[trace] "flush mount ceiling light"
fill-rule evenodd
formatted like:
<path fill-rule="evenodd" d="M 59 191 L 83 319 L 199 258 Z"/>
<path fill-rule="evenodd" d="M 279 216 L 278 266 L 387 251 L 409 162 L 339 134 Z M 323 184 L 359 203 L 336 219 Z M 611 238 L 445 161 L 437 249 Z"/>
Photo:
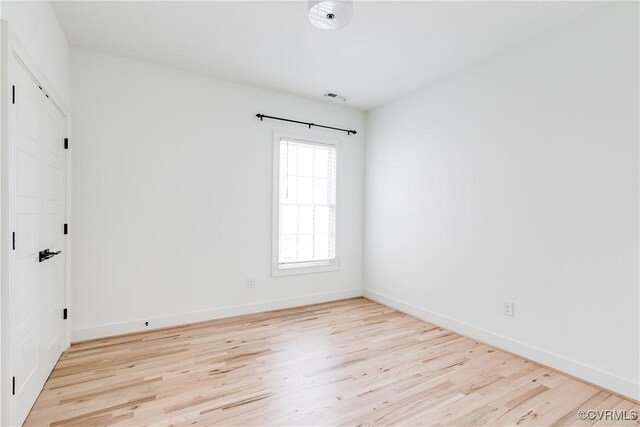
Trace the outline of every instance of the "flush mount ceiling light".
<path fill-rule="evenodd" d="M 323 1 L 309 1 L 308 19 L 315 26 L 322 29 L 328 30 L 341 28 L 347 25 L 351 19 L 353 11 L 353 0 L 325 0 Z"/>

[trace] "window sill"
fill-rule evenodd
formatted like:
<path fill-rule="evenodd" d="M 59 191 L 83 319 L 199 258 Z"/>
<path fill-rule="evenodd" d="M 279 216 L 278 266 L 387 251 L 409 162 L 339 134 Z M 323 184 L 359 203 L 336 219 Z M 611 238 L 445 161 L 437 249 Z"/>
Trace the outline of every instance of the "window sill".
<path fill-rule="evenodd" d="M 303 263 L 292 265 L 275 265 L 272 269 L 272 276 L 283 276 L 303 274 L 326 272 L 339 270 L 337 261 L 322 262 L 315 262 Z"/>

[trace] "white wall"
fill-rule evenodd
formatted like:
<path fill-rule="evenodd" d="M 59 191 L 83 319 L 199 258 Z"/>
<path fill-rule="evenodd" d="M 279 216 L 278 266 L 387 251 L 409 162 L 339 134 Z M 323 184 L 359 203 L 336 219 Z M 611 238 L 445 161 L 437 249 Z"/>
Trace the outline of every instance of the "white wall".
<path fill-rule="evenodd" d="M 69 104 L 69 46 L 49 1 L 3 1 L 0 10 L 0 18 L 8 22 L 12 31 L 19 42 L 45 77 L 47 81 L 42 83 L 48 84 L 47 90 L 51 93 L 55 93 L 64 103 Z"/>
<path fill-rule="evenodd" d="M 435 322 L 556 367 L 638 399 L 639 355 L 638 136 L 638 3 L 618 3 L 597 10 L 563 28 L 370 112 L 367 117 L 365 232 L 365 294 Z M 502 316 L 503 301 L 515 301 L 515 318 Z"/>
<path fill-rule="evenodd" d="M 73 340 L 143 329 L 145 320 L 153 327 L 360 295 L 362 283 L 363 152 L 364 114 L 353 110 L 242 85 L 228 83 L 162 67 L 74 48 L 72 52 L 72 106 L 74 113 L 73 138 L 70 150 L 73 156 L 71 243 L 73 260 L 71 272 L 72 294 L 71 320 Z M 357 136 L 313 129 L 313 134 L 343 139 L 340 162 L 342 167 L 339 252 L 341 271 L 271 278 L 272 135 L 274 127 L 305 135 L 307 127 L 266 120 L 262 123 L 254 116 L 257 112 L 361 130 Z M 255 290 L 247 289 L 246 278 L 255 278 Z"/>

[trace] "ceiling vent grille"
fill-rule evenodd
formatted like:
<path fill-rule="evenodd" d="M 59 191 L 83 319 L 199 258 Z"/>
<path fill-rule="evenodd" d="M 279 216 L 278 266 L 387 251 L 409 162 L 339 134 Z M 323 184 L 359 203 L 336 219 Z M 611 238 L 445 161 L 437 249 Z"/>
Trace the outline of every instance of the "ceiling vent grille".
<path fill-rule="evenodd" d="M 343 96 L 331 92 L 324 94 L 325 99 L 326 98 L 329 98 L 343 102 L 347 100 L 347 98 Z"/>

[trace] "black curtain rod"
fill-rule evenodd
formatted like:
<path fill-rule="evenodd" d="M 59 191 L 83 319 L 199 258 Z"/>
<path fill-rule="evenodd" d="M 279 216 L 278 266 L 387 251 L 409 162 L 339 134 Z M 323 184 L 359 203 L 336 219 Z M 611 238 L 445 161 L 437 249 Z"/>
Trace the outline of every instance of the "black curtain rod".
<path fill-rule="evenodd" d="M 304 122 L 295 120 L 287 119 L 278 117 L 270 116 L 258 113 L 256 115 L 262 122 L 264 118 L 277 120 L 307 125 L 310 129 L 312 126 L 317 127 L 329 129 L 344 132 L 345 132 L 349 135 L 358 133 L 354 130 L 351 130 L 322 125 L 308 122 Z"/>

